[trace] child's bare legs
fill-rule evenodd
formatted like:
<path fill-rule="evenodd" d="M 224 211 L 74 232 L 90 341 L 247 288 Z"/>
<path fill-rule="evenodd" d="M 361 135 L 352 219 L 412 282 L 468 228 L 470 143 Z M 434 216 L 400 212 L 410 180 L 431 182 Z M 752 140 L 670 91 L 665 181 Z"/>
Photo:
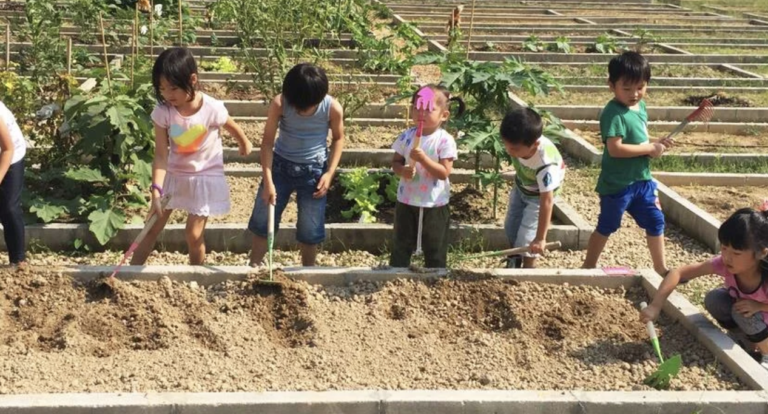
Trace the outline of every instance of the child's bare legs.
<path fill-rule="evenodd" d="M 315 266 L 318 248 L 318 244 L 309 244 L 299 243 L 300 251 L 302 262 L 302 266 L 307 267 Z"/>
<path fill-rule="evenodd" d="M 718 288 L 707 293 L 704 300 L 704 305 L 706 309 L 710 314 L 718 323 L 722 327 L 736 334 L 743 333 L 747 340 L 759 350 L 762 356 L 761 365 L 768 370 L 768 326 L 764 321 L 762 312 L 758 312 L 749 317 L 741 314 L 734 309 L 736 299 L 731 296 L 726 288 Z M 742 344 L 748 347 L 751 344 Z"/>
<path fill-rule="evenodd" d="M 659 236 L 647 236 L 647 242 L 655 271 L 660 275 L 665 276 L 669 270 L 666 263 L 665 258 L 664 236 L 663 234 Z"/>
<path fill-rule="evenodd" d="M 252 246 L 249 265 L 253 267 L 258 266 L 261 264 L 267 252 L 268 248 L 267 238 L 256 235 L 253 235 L 252 242 Z"/>
<path fill-rule="evenodd" d="M 252 247 L 249 266 L 259 266 L 263 261 L 268 249 L 266 238 L 254 235 L 252 241 Z M 301 243 L 299 243 L 300 252 L 302 260 L 302 266 L 308 267 L 309 266 L 315 266 L 318 247 L 317 245 L 312 245 Z"/>
<path fill-rule="evenodd" d="M 592 233 L 592 234 L 589 240 L 586 258 L 581 268 L 592 269 L 597 267 L 598 260 L 608 241 L 609 237 L 603 235 L 596 231 Z"/>
<path fill-rule="evenodd" d="M 526 255 L 523 259 L 523 267 L 526 268 L 535 268 L 536 266 L 536 262 L 537 258 L 535 257 L 527 257 Z"/>
<path fill-rule="evenodd" d="M 153 227 L 149 231 L 142 242 L 134 252 L 130 262 L 131 265 L 144 265 L 148 257 L 154 248 L 157 239 L 167 223 L 173 210 L 164 210 L 162 214 L 158 218 Z"/>
<path fill-rule="evenodd" d="M 185 234 L 188 246 L 190 262 L 191 265 L 200 265 L 204 264 L 206 252 L 206 248 L 204 238 L 204 232 L 208 217 L 195 215 L 189 215 L 186 223 Z"/>

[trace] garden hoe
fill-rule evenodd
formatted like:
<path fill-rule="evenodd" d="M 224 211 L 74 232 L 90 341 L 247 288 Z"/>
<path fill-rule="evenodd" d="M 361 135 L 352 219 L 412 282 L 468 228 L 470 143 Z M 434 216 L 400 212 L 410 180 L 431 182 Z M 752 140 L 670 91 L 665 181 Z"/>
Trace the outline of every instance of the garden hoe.
<path fill-rule="evenodd" d="M 138 247 L 154 224 L 156 223 L 158 215 L 164 211 L 170 199 L 170 195 L 166 195 L 161 198 L 161 212 L 157 212 L 148 219 L 144 227 L 125 253 L 120 263 L 115 268 L 110 277 L 110 279 L 115 277 L 118 272 L 128 259 Z"/>
<path fill-rule="evenodd" d="M 274 238 L 275 233 L 274 228 L 275 205 L 268 203 L 268 227 L 267 236 L 268 258 L 269 279 L 260 279 L 255 283 L 262 285 L 266 285 L 274 287 L 281 287 L 282 283 L 274 279 L 273 274 L 273 260 Z"/>
<path fill-rule="evenodd" d="M 482 253 L 480 254 L 467 256 L 461 259 L 461 261 L 475 259 L 479 258 L 499 256 L 506 255 L 517 255 L 529 252 L 530 248 L 527 246 L 523 247 L 520 247 L 498 251 L 488 252 Z M 555 242 L 547 243 L 545 246 L 545 250 L 553 250 L 561 247 L 561 242 L 557 241 Z"/>
<path fill-rule="evenodd" d="M 681 355 L 676 355 L 664 362 L 662 355 L 659 342 L 653 322 L 649 321 L 646 325 L 651 341 L 654 350 L 660 362 L 658 369 L 644 380 L 645 384 L 659 390 L 668 389 L 670 385 L 670 380 L 678 374 L 682 363 Z M 647 306 L 646 302 L 642 302 L 640 306 L 642 310 Z"/>
<path fill-rule="evenodd" d="M 416 135 L 413 142 L 412 148 L 420 148 L 425 112 L 434 110 L 434 93 L 430 87 L 423 87 L 417 92 L 416 108 L 419 112 L 419 119 L 417 127 Z M 422 244 L 423 220 L 424 209 L 420 207 L 419 212 L 417 239 L 417 244 L 415 254 L 417 256 L 423 256 Z M 406 155 L 406 165 L 410 165 L 410 161 Z"/>

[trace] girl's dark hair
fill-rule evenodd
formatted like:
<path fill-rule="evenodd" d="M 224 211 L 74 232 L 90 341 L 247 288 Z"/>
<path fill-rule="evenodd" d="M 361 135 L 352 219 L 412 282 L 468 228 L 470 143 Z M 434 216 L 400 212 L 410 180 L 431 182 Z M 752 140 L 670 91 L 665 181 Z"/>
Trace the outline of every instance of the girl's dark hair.
<path fill-rule="evenodd" d="M 186 48 L 174 47 L 165 50 L 159 55 L 154 64 L 152 71 L 152 81 L 158 103 L 165 104 L 165 101 L 160 92 L 160 82 L 161 78 L 165 78 L 168 83 L 185 91 L 193 100 L 195 96 L 195 87 L 191 79 L 192 75 L 198 73 L 197 66 L 194 57 Z"/>
<path fill-rule="evenodd" d="M 649 82 L 651 78 L 651 68 L 649 62 L 639 53 L 632 51 L 627 51 L 613 58 L 609 63 L 608 69 L 609 73 L 609 81 L 614 84 L 623 78 L 625 83 L 637 83 L 642 81 Z"/>
<path fill-rule="evenodd" d="M 296 109 L 300 111 L 306 110 L 322 102 L 325 97 L 328 93 L 329 85 L 325 71 L 321 68 L 308 63 L 300 63 L 289 70 L 284 79 L 282 87 L 282 96 L 285 101 Z"/>
<path fill-rule="evenodd" d="M 758 211 L 751 208 L 742 208 L 731 215 L 720 227 L 718 233 L 718 237 L 721 244 L 725 245 L 737 250 L 748 250 L 756 253 L 761 253 L 764 249 L 768 248 L 768 211 Z M 763 277 L 768 277 L 768 261 L 764 258 L 761 264 Z"/>
<path fill-rule="evenodd" d="M 411 101 L 411 105 L 415 104 L 418 97 L 418 92 L 425 87 L 429 87 L 431 89 L 436 93 L 441 93 L 445 98 L 444 107 L 450 110 L 450 106 L 452 102 L 456 102 L 458 105 L 456 112 L 456 116 L 461 116 L 466 110 L 466 105 L 464 101 L 459 97 L 451 97 L 451 93 L 445 86 L 441 85 L 432 84 L 428 84 L 419 88 L 413 95 Z"/>

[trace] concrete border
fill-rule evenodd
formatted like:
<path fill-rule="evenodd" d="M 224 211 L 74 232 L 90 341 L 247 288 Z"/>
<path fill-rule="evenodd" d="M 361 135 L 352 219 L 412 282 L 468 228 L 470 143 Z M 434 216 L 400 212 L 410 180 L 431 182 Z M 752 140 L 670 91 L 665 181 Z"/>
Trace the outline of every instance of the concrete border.
<path fill-rule="evenodd" d="M 766 392 L 753 391 L 665 392 L 618 392 L 442 390 L 438 391 L 348 391 L 237 393 L 188 393 L 128 394 L 122 393 L 13 395 L 0 397 L 0 414 L 122 414 L 138 412 L 145 414 L 179 414 L 183 413 L 250 414 L 256 412 L 263 414 L 418 414 L 429 413 L 454 414 L 540 413 L 555 414 L 573 413 L 612 414 L 619 412 L 646 414 L 735 413 L 744 414 L 766 414 Z"/>
<path fill-rule="evenodd" d="M 677 78 L 661 77 L 659 78 L 653 78 L 653 84 L 651 87 L 665 86 L 674 87 L 709 87 L 716 88 L 726 86 L 759 87 L 768 87 L 768 80 L 750 77 L 718 78 Z M 555 76 L 561 83 L 574 86 L 599 86 L 604 88 L 608 77 L 584 77 L 562 76 Z M 541 67 L 546 70 L 547 66 L 541 65 Z M 717 65 L 721 67 L 726 65 Z"/>
<path fill-rule="evenodd" d="M 663 183 L 656 180 L 658 187 L 659 199 L 666 219 L 678 226 L 687 234 L 705 245 L 713 252 L 717 252 L 721 249 L 718 237 L 718 231 L 721 223 L 710 214 L 681 196 L 673 190 Z"/>
<path fill-rule="evenodd" d="M 392 241 L 393 226 L 386 224 L 331 223 L 325 225 L 326 237 L 323 247 L 326 251 L 339 252 L 351 249 L 378 253 Z M 45 246 L 54 251 L 65 251 L 73 249 L 73 243 L 77 238 L 92 246 L 100 246 L 88 229 L 88 224 L 80 224 L 37 224 L 25 226 L 27 243 Z M 247 223 L 218 223 L 208 225 L 205 234 L 206 245 L 209 251 L 229 251 L 239 253 L 244 253 L 250 251 L 252 234 L 247 230 Z M 494 224 L 462 224 L 452 223 L 449 232 L 450 244 L 456 244 L 468 240 L 477 240 L 484 250 L 500 250 L 510 247 L 503 226 Z M 567 217 L 566 221 L 580 224 L 556 224 L 551 227 L 548 236 L 548 241 L 561 241 L 564 249 L 581 250 L 585 248 L 588 237 L 581 233 L 591 232 L 593 228 L 583 225 L 584 221 L 579 216 L 573 217 L 573 208 L 560 209 L 565 203 L 561 201 L 555 204 L 555 210 L 553 214 L 556 219 Z M 158 239 L 156 249 L 163 251 L 176 251 L 185 252 L 187 248 L 184 224 L 172 224 L 167 226 Z M 144 225 L 127 225 L 104 247 L 116 250 L 126 250 L 142 229 Z M 275 247 L 284 250 L 296 249 L 296 223 L 282 224 L 275 238 Z M 0 248 L 5 248 L 5 241 L 0 239 Z"/>

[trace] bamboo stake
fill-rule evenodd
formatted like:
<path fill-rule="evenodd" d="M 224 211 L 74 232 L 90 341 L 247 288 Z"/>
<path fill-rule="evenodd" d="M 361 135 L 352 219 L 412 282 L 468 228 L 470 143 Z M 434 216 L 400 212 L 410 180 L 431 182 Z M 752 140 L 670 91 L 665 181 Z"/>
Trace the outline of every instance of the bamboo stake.
<path fill-rule="evenodd" d="M 11 35 L 10 24 L 6 24 L 6 42 L 5 67 L 6 71 L 10 71 L 10 53 Z"/>
<path fill-rule="evenodd" d="M 182 8 L 182 0 L 178 0 L 178 6 L 179 26 L 179 47 L 183 46 L 183 29 Z"/>
<path fill-rule="evenodd" d="M 108 59 L 107 48 L 105 36 L 105 32 L 103 22 L 102 14 L 103 13 L 99 12 L 99 19 L 103 48 L 104 59 L 106 66 L 106 70 L 108 86 L 110 90 L 110 94 L 112 89 L 111 84 L 111 74 L 110 65 Z"/>
<path fill-rule="evenodd" d="M 137 53 L 138 46 L 139 22 L 139 7 L 137 1 L 136 6 L 134 24 L 133 24 L 132 47 L 132 55 L 130 73 L 131 85 L 132 89 L 134 85 L 134 76 L 135 64 Z"/>
<path fill-rule="evenodd" d="M 471 48 L 471 42 L 473 30 L 475 11 L 476 0 L 473 0 L 471 8 L 470 26 L 468 38 L 467 43 L 467 49 L 466 58 L 469 59 L 470 52 Z"/>
<path fill-rule="evenodd" d="M 71 76 L 72 60 L 72 38 L 68 36 L 67 43 L 67 74 Z"/>
<path fill-rule="evenodd" d="M 152 60 L 154 57 L 154 44 L 153 29 L 153 25 L 154 17 L 153 17 L 155 9 L 154 8 L 154 0 L 151 0 L 151 7 L 149 20 L 150 26 L 149 25 L 150 45 L 150 55 Z"/>

